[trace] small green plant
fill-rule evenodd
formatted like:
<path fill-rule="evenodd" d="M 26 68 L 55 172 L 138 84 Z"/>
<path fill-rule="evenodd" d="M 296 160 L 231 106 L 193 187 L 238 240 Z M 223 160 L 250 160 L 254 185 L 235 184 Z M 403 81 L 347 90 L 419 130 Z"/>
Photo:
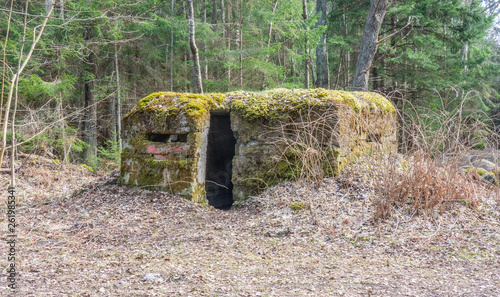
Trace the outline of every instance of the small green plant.
<path fill-rule="evenodd" d="M 97 148 L 98 153 L 101 159 L 112 161 L 118 163 L 120 162 L 120 152 L 118 144 L 117 144 L 110 140 L 107 140 L 104 144 L 104 145 Z"/>
<path fill-rule="evenodd" d="M 292 202 L 289 207 L 294 211 L 299 211 L 305 208 L 306 206 L 304 202 L 300 201 L 295 201 L 297 202 Z"/>
<path fill-rule="evenodd" d="M 121 153 L 119 147 L 117 143 L 110 140 L 107 140 L 104 145 L 97 148 L 98 154 L 99 155 L 98 160 L 98 167 L 107 171 L 118 167 L 120 163 Z"/>

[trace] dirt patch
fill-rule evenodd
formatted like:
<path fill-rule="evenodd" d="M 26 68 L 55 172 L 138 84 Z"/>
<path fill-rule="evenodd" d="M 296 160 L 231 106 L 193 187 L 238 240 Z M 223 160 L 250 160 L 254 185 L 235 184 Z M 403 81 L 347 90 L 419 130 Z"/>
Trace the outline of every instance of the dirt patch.
<path fill-rule="evenodd" d="M 481 210 L 476 212 L 457 203 L 444 214 L 434 213 L 426 217 L 409 215 L 402 211 L 380 225 L 372 222 L 373 210 L 370 202 L 375 193 L 337 179 L 325 179 L 321 185 L 312 186 L 304 183 L 285 183 L 269 189 L 261 195 L 237 204 L 228 211 L 205 208 L 195 203 L 164 193 L 124 187 L 117 183 L 117 172 L 102 178 L 72 168 L 71 173 L 61 174 L 62 181 L 50 181 L 44 189 L 34 184 L 37 177 L 20 177 L 19 191 L 22 195 L 18 230 L 20 263 L 19 296 L 495 296 L 500 295 L 500 206 L 497 197 L 484 198 Z M 7 257 L 0 257 L 0 266 L 7 267 Z M 5 235 L 6 223 L 3 217 L 0 231 Z M 57 169 L 49 168 L 49 180 Z M 87 178 L 97 180 L 82 186 Z M 0 290 L 6 290 L 4 281 Z"/>

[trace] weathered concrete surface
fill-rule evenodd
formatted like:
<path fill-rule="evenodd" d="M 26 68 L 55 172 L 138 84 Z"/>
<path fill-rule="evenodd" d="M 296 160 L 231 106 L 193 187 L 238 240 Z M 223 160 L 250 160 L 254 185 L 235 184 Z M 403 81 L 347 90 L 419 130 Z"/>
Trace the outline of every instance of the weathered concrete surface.
<path fill-rule="evenodd" d="M 121 177 L 123 184 L 164 190 L 187 197 L 205 204 L 205 166 L 207 139 L 211 112 L 230 113 L 231 126 L 236 142 L 232 174 L 234 200 L 241 200 L 281 181 L 304 177 L 304 168 L 311 168 L 322 176 L 330 176 L 338 173 L 344 165 L 357 156 L 368 151 L 396 151 L 396 115 L 393 105 L 382 96 L 372 93 L 335 91 L 321 89 L 307 90 L 292 90 L 279 89 L 260 93 L 238 92 L 223 94 L 211 94 L 155 93 L 143 99 L 123 120 L 123 131 L 124 149 L 122 153 Z M 310 156 L 321 155 L 323 163 L 315 164 Z"/>

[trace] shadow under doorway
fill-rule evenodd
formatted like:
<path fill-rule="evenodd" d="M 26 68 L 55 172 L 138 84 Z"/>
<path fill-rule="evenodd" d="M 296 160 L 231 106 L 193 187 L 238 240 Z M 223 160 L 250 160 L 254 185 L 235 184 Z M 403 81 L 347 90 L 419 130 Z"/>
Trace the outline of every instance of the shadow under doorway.
<path fill-rule="evenodd" d="M 233 188 L 232 177 L 232 160 L 235 154 L 235 150 L 236 140 L 231 129 L 230 114 L 211 114 L 210 119 L 210 126 L 208 136 L 206 164 L 206 173 L 205 186 L 206 196 L 209 204 L 214 207 L 220 209 L 230 209 L 234 201 L 232 192 Z"/>

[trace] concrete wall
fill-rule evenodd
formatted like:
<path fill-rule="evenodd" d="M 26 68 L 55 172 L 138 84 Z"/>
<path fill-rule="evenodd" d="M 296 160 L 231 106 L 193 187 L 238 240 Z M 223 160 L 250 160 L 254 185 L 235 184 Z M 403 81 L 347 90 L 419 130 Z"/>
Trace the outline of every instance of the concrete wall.
<path fill-rule="evenodd" d="M 310 90 L 288 90 L 281 89 L 260 93 L 239 92 L 224 94 L 208 94 L 156 93 L 145 98 L 123 119 L 123 130 L 124 150 L 122 154 L 121 176 L 124 184 L 168 191 L 207 204 L 205 193 L 205 170 L 207 143 L 211 112 L 230 113 L 231 127 L 236 139 L 235 155 L 233 159 L 232 181 L 234 185 L 233 194 L 235 200 L 241 200 L 281 181 L 302 178 L 320 178 L 337 174 L 349 161 L 363 153 L 373 151 L 396 152 L 396 114 L 391 102 L 379 95 L 371 93 L 333 91 L 320 89 Z M 177 143 L 161 135 L 186 135 L 177 137 Z M 183 137 L 184 142 L 178 142 Z"/>

